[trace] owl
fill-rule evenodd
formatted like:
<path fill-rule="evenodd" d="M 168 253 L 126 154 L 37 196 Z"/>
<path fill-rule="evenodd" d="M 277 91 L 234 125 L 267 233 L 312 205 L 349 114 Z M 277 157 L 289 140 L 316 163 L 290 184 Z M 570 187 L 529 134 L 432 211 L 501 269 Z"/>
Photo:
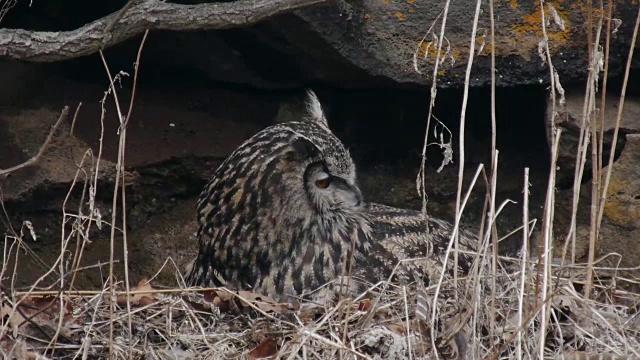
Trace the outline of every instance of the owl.
<path fill-rule="evenodd" d="M 310 90 L 307 95 L 307 117 L 297 122 L 289 122 L 267 127 L 240 145 L 217 169 L 199 197 L 197 207 L 199 253 L 187 271 L 186 278 L 188 284 L 206 286 L 226 286 L 236 289 L 249 289 L 283 301 L 303 297 L 307 293 L 341 276 L 345 270 L 368 279 L 385 279 L 402 258 L 431 258 L 430 266 L 438 266 L 450 239 L 453 224 L 434 218 L 426 218 L 420 211 L 396 208 L 364 201 L 357 179 L 356 166 L 345 146 L 332 132 L 316 95 Z M 463 233 L 460 240 L 462 250 L 476 251 L 474 235 Z M 459 263 L 462 275 L 469 270 L 469 258 L 465 257 Z M 404 265 L 395 277 L 408 279 L 408 270 Z M 426 269 L 429 274 L 440 269 Z"/>
<path fill-rule="evenodd" d="M 451 236 L 452 225 L 446 221 L 425 217 L 420 211 L 397 208 L 366 202 L 358 185 L 356 167 L 346 147 L 332 132 L 316 95 L 309 91 L 306 118 L 267 127 L 240 145 L 217 169 L 199 197 L 197 207 L 199 253 L 185 275 L 188 284 L 204 286 L 224 286 L 234 289 L 248 289 L 286 302 L 312 297 L 314 290 L 347 274 L 371 281 L 387 280 L 392 274 L 394 280 L 406 283 L 418 281 L 425 287 L 437 280 L 443 271 L 450 277 L 454 269 L 453 258 L 443 270 L 445 253 Z M 464 232 L 459 241 L 461 250 L 474 250 L 475 238 Z M 472 260 L 463 251 L 458 263 L 459 274 L 467 274 Z M 398 263 L 408 258 L 421 258 L 417 261 Z"/>

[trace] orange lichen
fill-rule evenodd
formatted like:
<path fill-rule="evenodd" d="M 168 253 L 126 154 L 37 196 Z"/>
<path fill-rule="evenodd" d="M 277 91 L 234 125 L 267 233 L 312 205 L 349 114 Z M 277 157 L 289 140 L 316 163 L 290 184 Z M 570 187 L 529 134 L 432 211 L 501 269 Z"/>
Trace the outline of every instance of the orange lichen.
<path fill-rule="evenodd" d="M 491 54 L 493 50 L 493 48 L 491 44 L 485 41 L 484 46 L 482 50 L 479 54 L 481 56 L 486 56 Z M 480 43 L 479 45 L 480 47 L 482 43 Z"/>
<path fill-rule="evenodd" d="M 437 48 L 434 43 L 420 42 L 417 50 L 416 57 L 428 59 L 429 62 L 431 62 L 438 56 L 437 52 Z M 460 59 L 461 55 L 461 51 L 457 49 L 451 49 L 441 48 L 439 54 L 439 58 L 441 59 L 441 63 L 448 62 L 453 58 L 456 62 Z"/>
<path fill-rule="evenodd" d="M 517 4 L 517 0 L 510 0 L 510 5 L 512 9 L 517 9 L 518 5 Z"/>
<path fill-rule="evenodd" d="M 411 14 L 415 13 L 414 12 L 414 9 L 410 9 L 407 11 Z"/>
<path fill-rule="evenodd" d="M 408 5 L 409 4 L 413 4 L 415 0 L 407 0 Z"/>
<path fill-rule="evenodd" d="M 404 21 L 405 19 L 404 13 L 403 15 L 402 13 L 398 11 L 398 12 L 395 13 L 395 15 L 398 19 L 400 21 Z"/>
<path fill-rule="evenodd" d="M 371 15 L 367 13 L 364 15 L 364 19 L 367 20 L 371 19 Z"/>
<path fill-rule="evenodd" d="M 390 0 L 383 0 L 381 1 L 385 4 L 389 4 L 390 2 Z"/>
<path fill-rule="evenodd" d="M 437 54 L 436 51 L 437 49 L 432 42 L 431 44 L 424 42 L 419 43 L 419 48 L 417 52 L 417 56 L 420 57 L 425 57 L 425 53 L 427 57 L 432 59 L 436 58 Z M 440 57 L 444 57 L 446 53 L 444 49 L 440 49 Z"/>
<path fill-rule="evenodd" d="M 556 3 L 551 2 L 546 4 L 545 11 L 545 19 L 552 19 L 552 15 L 549 6 L 553 6 L 557 13 L 564 23 L 565 30 L 560 30 L 555 27 L 551 28 L 547 27 L 547 35 L 549 38 L 550 42 L 564 44 L 568 41 L 570 34 L 570 22 L 567 15 L 567 11 L 562 11 L 561 6 Z M 533 13 L 523 16 L 522 20 L 522 24 L 512 25 L 512 29 L 515 35 L 519 38 L 527 37 L 534 33 L 537 37 L 542 37 L 542 19 L 539 4 Z"/>
<path fill-rule="evenodd" d="M 607 201 L 605 202 L 604 211 L 605 215 L 614 223 L 621 226 L 634 226 L 640 218 L 640 208 L 633 206 L 634 203 L 632 195 L 628 194 L 629 184 L 623 181 L 616 179 L 612 179 L 609 185 L 607 196 Z"/>
<path fill-rule="evenodd" d="M 440 70 L 438 73 L 439 76 L 444 76 L 446 74 L 446 70 L 442 69 L 444 70 Z"/>

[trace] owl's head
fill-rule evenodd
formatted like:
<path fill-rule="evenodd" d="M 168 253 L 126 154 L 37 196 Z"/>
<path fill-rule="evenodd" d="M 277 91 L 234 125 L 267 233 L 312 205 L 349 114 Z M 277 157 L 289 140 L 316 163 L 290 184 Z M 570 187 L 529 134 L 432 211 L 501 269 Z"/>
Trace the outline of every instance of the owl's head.
<path fill-rule="evenodd" d="M 326 215 L 344 212 L 355 211 L 361 207 L 362 195 L 357 183 L 355 165 L 348 151 L 337 137 L 330 130 L 320 104 L 315 94 L 309 90 L 307 102 L 308 115 L 303 121 L 288 123 L 275 128 L 275 130 L 289 133 L 287 148 L 283 160 L 296 165 L 299 172 L 296 180 L 302 180 L 303 188 L 309 203 L 320 215 Z"/>
<path fill-rule="evenodd" d="M 246 141 L 224 161 L 215 173 L 201 200 L 208 202 L 207 212 L 214 210 L 213 218 L 220 217 L 219 213 L 232 212 L 234 217 L 243 212 L 251 212 L 251 216 L 260 215 L 267 212 L 277 215 L 282 219 L 317 216 L 342 216 L 346 214 L 357 212 L 361 209 L 362 196 L 357 184 L 355 165 L 348 151 L 342 143 L 330 130 L 320 104 L 315 94 L 309 91 L 307 102 L 308 116 L 298 121 L 271 126 L 261 131 Z M 230 214 L 223 217 L 232 220 Z M 247 217 L 244 221 L 256 221 Z M 221 209 L 211 209 L 212 205 Z"/>

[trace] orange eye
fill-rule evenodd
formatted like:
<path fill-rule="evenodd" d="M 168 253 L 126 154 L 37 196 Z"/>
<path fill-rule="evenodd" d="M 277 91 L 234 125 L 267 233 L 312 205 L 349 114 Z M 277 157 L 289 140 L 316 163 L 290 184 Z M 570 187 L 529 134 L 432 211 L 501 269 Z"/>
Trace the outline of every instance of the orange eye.
<path fill-rule="evenodd" d="M 325 189 L 330 186 L 331 181 L 330 177 L 326 177 L 326 178 L 316 180 L 315 183 L 316 186 L 321 189 Z"/>

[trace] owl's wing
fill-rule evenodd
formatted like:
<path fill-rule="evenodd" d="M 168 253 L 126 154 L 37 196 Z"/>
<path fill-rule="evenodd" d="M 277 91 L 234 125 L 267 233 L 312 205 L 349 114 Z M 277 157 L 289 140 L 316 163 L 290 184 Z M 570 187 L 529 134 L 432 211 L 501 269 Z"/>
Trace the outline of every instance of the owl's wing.
<path fill-rule="evenodd" d="M 465 302 L 458 303 L 453 301 L 455 291 L 464 298 L 464 294 L 451 286 L 455 266 L 452 254 L 445 265 L 446 250 L 451 240 L 453 227 L 450 223 L 437 219 L 424 217 L 419 211 L 395 208 L 377 204 L 368 204 L 368 210 L 372 223 L 372 235 L 375 239 L 381 253 L 388 252 L 387 256 L 393 258 L 399 265 L 396 269 L 396 279 L 402 282 L 415 282 L 417 318 L 426 324 L 430 323 L 433 300 L 433 290 L 444 270 L 443 284 L 438 297 L 438 315 L 435 320 L 438 331 L 436 343 L 439 352 L 446 358 L 464 358 L 466 350 L 464 344 L 465 333 L 464 329 L 468 315 L 464 310 L 467 306 L 459 306 Z M 461 277 L 467 275 L 471 267 L 476 240 L 473 235 L 466 232 L 460 232 L 459 249 L 464 251 L 459 254 L 458 273 Z"/>
<path fill-rule="evenodd" d="M 431 218 L 425 219 L 421 212 L 414 210 L 400 209 L 378 204 L 367 204 L 367 211 L 372 223 L 372 235 L 378 244 L 393 256 L 397 261 L 404 260 L 409 267 L 416 266 L 423 269 L 430 275 L 439 274 L 444 266 L 446 251 L 452 236 L 453 227 L 450 223 L 439 219 Z M 458 268 L 460 274 L 467 274 L 473 260 L 471 255 L 475 250 L 476 241 L 473 235 L 462 231 L 459 238 L 459 246 L 460 250 Z M 454 264 L 452 256 L 447 262 L 447 272 L 453 275 Z M 409 259 L 417 259 L 414 261 L 406 261 Z"/>

